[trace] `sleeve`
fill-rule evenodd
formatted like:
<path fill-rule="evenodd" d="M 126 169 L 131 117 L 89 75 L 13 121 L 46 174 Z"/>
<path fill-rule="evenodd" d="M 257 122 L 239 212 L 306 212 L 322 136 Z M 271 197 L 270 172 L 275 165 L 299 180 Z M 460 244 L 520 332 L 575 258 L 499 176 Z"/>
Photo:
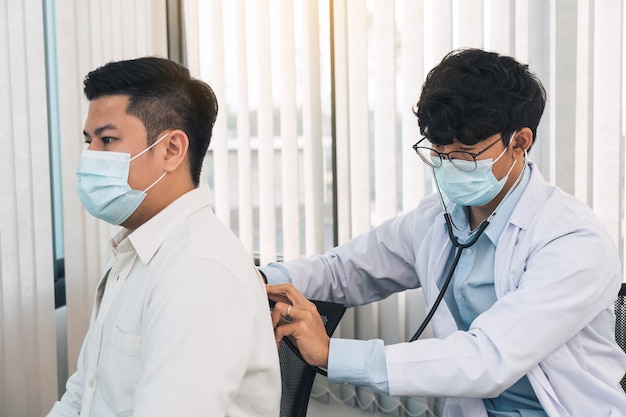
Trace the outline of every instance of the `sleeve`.
<path fill-rule="evenodd" d="M 268 284 L 273 285 L 291 282 L 291 278 L 287 269 L 280 263 L 271 263 L 266 266 L 259 268 L 260 271 L 267 281 Z"/>
<path fill-rule="evenodd" d="M 79 380 L 77 373 L 74 373 L 67 382 L 66 391 L 60 400 L 56 402 L 46 417 L 79 417 L 81 406 L 81 397 L 82 387 L 78 380 Z"/>
<path fill-rule="evenodd" d="M 47 417 L 79 417 L 79 410 L 77 410 L 71 406 L 61 401 L 57 401 L 53 407 L 47 415 Z"/>
<path fill-rule="evenodd" d="M 386 360 L 384 342 L 378 339 L 368 340 L 369 341 L 332 338 L 330 344 L 328 371 L 328 378 L 330 382 L 339 384 L 344 383 L 360 386 L 366 386 L 383 395 L 389 395 L 389 389 L 386 365 Z"/>
<path fill-rule="evenodd" d="M 278 264 L 271 264 L 263 269 L 270 282 L 292 282 L 307 298 L 341 303 L 349 307 L 366 304 L 383 299 L 396 292 L 418 287 L 419 283 L 415 269 L 416 253 L 423 239 L 423 234 L 420 229 L 425 227 L 426 222 L 418 221 L 419 211 L 415 210 L 407 214 L 390 220 L 370 231 L 354 238 L 346 243 L 332 249 L 324 255 L 315 255 Z"/>
<path fill-rule="evenodd" d="M 54 404 L 47 417 L 79 417 L 81 408 L 84 387 L 83 368 L 82 364 L 84 359 L 86 345 L 86 341 L 88 338 L 88 333 L 80 350 L 77 366 L 77 371 L 71 375 L 66 384 L 66 390 L 61 399 Z"/>
<path fill-rule="evenodd" d="M 77 374 L 75 373 L 69 378 L 67 385 L 67 389 L 60 401 L 57 401 L 47 415 L 47 417 L 79 417 L 81 405 L 80 393 L 81 389 L 78 388 Z"/>

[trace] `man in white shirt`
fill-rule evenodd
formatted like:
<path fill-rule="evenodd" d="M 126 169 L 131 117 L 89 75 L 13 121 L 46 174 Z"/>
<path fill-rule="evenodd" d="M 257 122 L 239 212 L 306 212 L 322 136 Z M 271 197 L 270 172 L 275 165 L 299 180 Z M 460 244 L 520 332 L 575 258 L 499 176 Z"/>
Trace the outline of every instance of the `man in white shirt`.
<path fill-rule="evenodd" d="M 269 283 L 268 292 L 276 302 L 274 311 L 277 339 L 293 337 L 305 359 L 313 365 L 327 367 L 329 381 L 366 386 L 385 395 L 449 397 L 443 416 L 492 417 L 551 417 L 626 416 L 626 397 L 619 383 L 626 370 L 626 356 L 615 341 L 613 304 L 623 278 L 617 250 L 605 228 L 587 205 L 546 182 L 527 154 L 536 139 L 537 127 L 545 106 L 545 89 L 528 68 L 511 57 L 475 49 L 450 52 L 428 75 L 415 111 L 423 138 L 413 146 L 420 159 L 431 168 L 437 192 L 423 199 L 416 209 L 388 221 L 322 255 L 275 264 L 262 269 Z M 420 286 L 432 315 L 433 338 L 419 339 L 417 331 L 413 342 L 385 346 L 382 340 L 329 339 L 313 305 L 306 298 L 337 301 L 349 307 L 384 299 L 393 293 Z"/>
<path fill-rule="evenodd" d="M 207 83 L 191 78 L 187 68 L 168 60 L 154 57 L 109 63 L 89 73 L 84 80 L 84 92 L 90 103 L 83 134 L 88 148 L 83 151 L 77 171 L 79 196 L 91 215 L 124 228 L 111 240 L 113 257 L 98 287 L 90 325 L 81 350 L 76 371 L 67 382 L 66 392 L 49 413 L 49 417 L 178 416 L 278 416 L 280 399 L 280 371 L 265 289 L 249 255 L 231 231 L 217 219 L 211 208 L 211 196 L 206 184 L 201 185 L 200 170 L 209 145 L 218 107 L 215 95 Z"/>

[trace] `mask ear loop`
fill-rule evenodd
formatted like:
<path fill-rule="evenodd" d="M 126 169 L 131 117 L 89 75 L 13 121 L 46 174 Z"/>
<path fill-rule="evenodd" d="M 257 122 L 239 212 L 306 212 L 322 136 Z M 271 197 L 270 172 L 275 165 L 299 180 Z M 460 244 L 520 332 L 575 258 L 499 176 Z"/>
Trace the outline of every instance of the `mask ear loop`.
<path fill-rule="evenodd" d="M 129 162 L 131 162 L 139 157 L 151 149 L 168 136 L 171 132 L 168 132 L 155 141 L 155 142 L 139 153 L 132 158 L 131 158 Z M 163 177 L 167 174 L 167 171 L 163 171 L 165 172 L 154 182 L 143 191 L 143 193 L 146 193 L 152 188 L 159 182 L 161 181 Z"/>
<path fill-rule="evenodd" d="M 143 191 L 145 193 L 146 193 L 152 188 L 159 182 L 160 182 L 163 177 L 167 174 L 167 171 L 164 171 L 164 172 L 159 178 Z"/>
<path fill-rule="evenodd" d="M 507 178 L 511 172 L 514 167 L 515 167 L 517 160 L 518 159 L 516 159 L 506 174 L 503 178 Z"/>
<path fill-rule="evenodd" d="M 151 149 L 168 136 L 171 132 L 168 132 L 155 141 L 155 142 L 142 151 L 138 153 L 138 154 L 131 158 L 129 162 L 131 162 L 139 157 Z"/>
<path fill-rule="evenodd" d="M 517 132 L 517 130 L 515 130 L 511 135 L 509 139 L 509 141 L 505 148 L 499 156 L 494 160 L 493 159 L 492 165 L 496 163 L 506 152 L 507 149 L 512 142 L 514 137 Z M 510 174 L 510 171 L 509 172 Z M 508 176 L 508 173 L 507 174 Z"/>

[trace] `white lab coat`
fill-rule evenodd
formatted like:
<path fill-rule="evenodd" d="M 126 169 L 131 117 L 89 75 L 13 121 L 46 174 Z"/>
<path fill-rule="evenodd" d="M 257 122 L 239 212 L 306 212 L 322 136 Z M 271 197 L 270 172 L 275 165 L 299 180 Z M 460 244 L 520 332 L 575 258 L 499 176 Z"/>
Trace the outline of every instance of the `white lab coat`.
<path fill-rule="evenodd" d="M 497 396 L 524 375 L 528 376 L 539 400 L 550 417 L 626 416 L 626 396 L 618 383 L 626 371 L 626 356 L 615 342 L 613 305 L 622 279 L 618 255 L 609 235 L 589 208 L 561 190 L 548 184 L 531 162 L 531 178 L 498 241 L 494 268 L 495 290 L 499 301 L 474 321 L 467 332 L 458 331 L 453 316 L 443 302 L 431 321 L 435 338 L 386 346 L 386 359 L 390 394 L 413 396 L 448 396 L 445 416 L 486 417 L 482 399 Z M 389 221 L 324 255 L 285 263 L 294 285 L 310 298 L 333 300 L 351 306 L 360 305 L 384 298 L 394 292 L 422 286 L 427 305 L 432 305 L 439 291 L 437 286 L 452 246 L 448 238 L 438 198 L 434 195 L 424 199 L 414 211 Z M 451 210 L 454 203 L 446 202 Z"/>

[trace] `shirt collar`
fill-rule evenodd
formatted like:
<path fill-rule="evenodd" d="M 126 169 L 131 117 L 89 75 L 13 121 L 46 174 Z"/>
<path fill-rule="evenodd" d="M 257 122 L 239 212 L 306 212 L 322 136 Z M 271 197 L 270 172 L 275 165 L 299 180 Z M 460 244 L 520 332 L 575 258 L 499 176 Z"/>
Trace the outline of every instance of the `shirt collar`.
<path fill-rule="evenodd" d="M 127 229 L 123 229 L 112 239 L 110 243 L 112 250 L 116 253 L 134 248 L 143 263 L 148 264 L 172 230 L 176 228 L 188 217 L 193 213 L 203 208 L 211 206 L 212 202 L 211 192 L 208 185 L 204 184 L 199 187 L 184 194 L 169 205 L 138 228 L 131 232 Z"/>

